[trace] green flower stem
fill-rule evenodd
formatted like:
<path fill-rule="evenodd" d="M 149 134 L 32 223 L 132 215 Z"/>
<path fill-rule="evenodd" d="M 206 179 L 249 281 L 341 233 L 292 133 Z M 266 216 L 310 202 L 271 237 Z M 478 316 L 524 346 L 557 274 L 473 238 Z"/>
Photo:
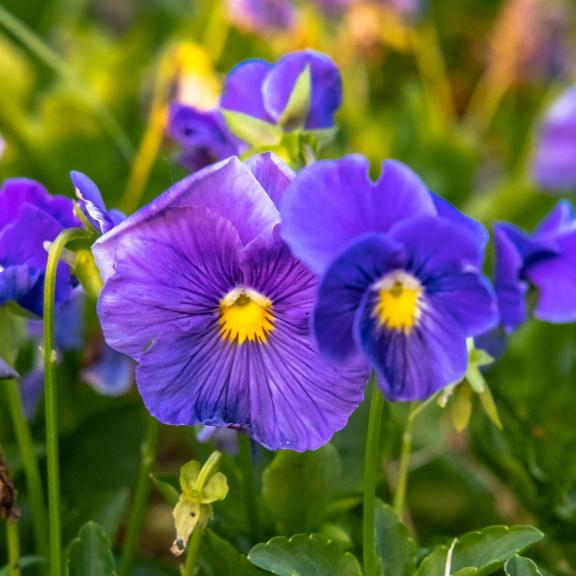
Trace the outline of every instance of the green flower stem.
<path fill-rule="evenodd" d="M 141 450 L 141 458 L 127 531 L 124 543 L 120 565 L 118 572 L 119 576 L 127 576 L 130 572 L 142 529 L 150 487 L 150 474 L 154 462 L 160 427 L 160 423 L 154 417 L 147 417 L 147 422 L 145 434 Z"/>
<path fill-rule="evenodd" d="M 380 445 L 381 425 L 384 402 L 384 398 L 376 383 L 376 379 L 373 374 L 370 383 L 372 390 L 365 450 L 364 471 L 363 532 L 363 554 L 364 576 L 377 576 L 377 563 L 375 543 L 375 511 L 376 487 L 380 462 Z"/>
<path fill-rule="evenodd" d="M 8 553 L 8 576 L 20 576 L 21 574 L 19 563 L 20 559 L 20 548 L 18 526 L 18 521 L 13 519 L 7 519 L 6 524 L 7 543 Z"/>
<path fill-rule="evenodd" d="M 0 5 L 0 25 L 12 34 L 31 52 L 63 80 L 79 88 L 79 92 L 83 95 L 84 101 L 115 143 L 122 156 L 129 162 L 132 158 L 134 152 L 130 141 L 120 125 L 106 106 L 95 97 L 90 91 L 86 90 L 86 82 L 80 79 L 66 61 L 23 23 Z"/>
<path fill-rule="evenodd" d="M 411 402 L 410 409 L 403 435 L 399 466 L 398 478 L 394 498 L 393 507 L 399 518 L 403 517 L 406 495 L 410 456 L 412 448 L 413 424 L 415 418 L 420 412 L 424 404 L 420 405 Z"/>
<path fill-rule="evenodd" d="M 62 576 L 62 557 L 60 511 L 60 490 L 58 437 L 59 433 L 58 420 L 58 408 L 56 368 L 56 352 L 54 348 L 54 322 L 56 279 L 57 270 L 61 254 L 67 244 L 72 241 L 86 237 L 86 233 L 83 229 L 71 228 L 63 231 L 54 241 L 51 245 L 47 263 L 44 288 L 44 344 L 43 348 L 45 388 L 46 440 L 47 474 L 49 519 L 50 561 L 51 576 Z"/>
<path fill-rule="evenodd" d="M 251 535 L 253 542 L 258 542 L 260 537 L 260 523 L 257 496 L 257 491 L 252 454 L 252 447 L 250 438 L 243 433 L 239 433 L 238 438 L 240 454 L 240 464 L 243 476 L 244 498 L 246 509 L 247 518 L 249 523 Z"/>
<path fill-rule="evenodd" d="M 198 562 L 200 546 L 203 533 L 203 528 L 199 525 L 197 525 L 193 532 L 187 547 L 186 559 L 182 576 L 194 576 Z"/>
<path fill-rule="evenodd" d="M 14 380 L 5 382 L 5 387 L 12 421 L 26 478 L 34 535 L 38 552 L 45 557 L 48 553 L 48 537 L 46 507 L 38 461 L 28 421 L 25 416 L 18 382 Z"/>

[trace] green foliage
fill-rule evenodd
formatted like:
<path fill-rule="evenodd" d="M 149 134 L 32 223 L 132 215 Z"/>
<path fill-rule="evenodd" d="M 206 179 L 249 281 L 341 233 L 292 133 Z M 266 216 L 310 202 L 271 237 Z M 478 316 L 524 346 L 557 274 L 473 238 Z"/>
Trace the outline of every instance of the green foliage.
<path fill-rule="evenodd" d="M 362 576 L 361 568 L 356 558 L 350 552 L 344 552 L 339 545 L 318 534 L 297 534 L 289 539 L 285 537 L 276 537 L 264 544 L 258 544 L 251 550 L 248 556 L 249 560 L 257 566 L 279 576 Z"/>
<path fill-rule="evenodd" d="M 380 574 L 384 575 L 393 574 L 399 576 L 409 576 L 414 574 L 416 566 L 416 546 L 410 535 L 408 528 L 400 521 L 392 508 L 378 500 L 376 507 L 375 527 L 376 537 L 375 541 Z"/>
<path fill-rule="evenodd" d="M 484 576 L 492 573 L 503 566 L 508 560 L 541 540 L 544 535 L 538 530 L 529 526 L 492 526 L 476 532 L 468 533 L 444 545 L 436 547 L 421 563 L 417 573 L 418 576 L 436 576 L 445 572 L 446 566 L 450 567 L 449 573 L 458 576 Z"/>
<path fill-rule="evenodd" d="M 108 537 L 102 528 L 97 524 L 93 522 L 87 522 L 80 530 L 76 539 L 72 541 L 69 547 L 66 563 L 67 571 L 67 576 L 116 576 L 116 571 Z"/>
<path fill-rule="evenodd" d="M 542 574 L 534 561 L 528 558 L 516 555 L 505 563 L 504 569 L 507 576 L 542 576 Z"/>
<path fill-rule="evenodd" d="M 324 519 L 334 486 L 338 481 L 341 471 L 338 453 L 332 445 L 329 444 L 314 452 L 299 453 L 288 451 L 279 451 L 270 465 L 265 471 L 263 477 L 263 492 L 265 500 L 272 513 L 278 531 L 283 534 L 292 534 L 305 531 L 309 532 L 319 528 Z"/>

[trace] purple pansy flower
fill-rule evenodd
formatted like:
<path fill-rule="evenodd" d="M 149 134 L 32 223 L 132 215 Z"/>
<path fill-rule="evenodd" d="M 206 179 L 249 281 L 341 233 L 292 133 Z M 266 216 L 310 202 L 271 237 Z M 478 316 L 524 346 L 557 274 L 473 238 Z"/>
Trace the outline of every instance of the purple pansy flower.
<path fill-rule="evenodd" d="M 533 168 L 534 180 L 540 187 L 556 190 L 576 190 L 576 88 L 571 88 L 555 101 L 545 117 L 538 142 L 536 155 Z"/>
<path fill-rule="evenodd" d="M 43 309 L 43 285 L 48 253 L 46 243 L 53 241 L 64 228 L 79 226 L 79 222 L 73 214 L 73 200 L 60 196 L 51 196 L 43 186 L 34 180 L 22 179 L 7 180 L 0 189 L 0 305 L 14 300 L 21 307 L 41 317 Z M 69 266 L 61 262 L 58 268 L 56 280 L 56 302 L 60 303 L 69 299 L 72 294 L 74 283 Z"/>
<path fill-rule="evenodd" d="M 246 146 L 228 130 L 221 110 L 213 110 L 203 111 L 191 106 L 175 103 L 171 105 L 168 129 L 168 134 L 182 149 L 179 160 L 184 167 L 192 172 L 231 156 L 240 154 L 245 150 Z"/>
<path fill-rule="evenodd" d="M 261 32 L 285 30 L 291 27 L 294 22 L 294 9 L 291 0 L 228 0 L 228 7 L 230 19 L 238 26 L 253 32 Z"/>
<path fill-rule="evenodd" d="M 89 177 L 82 173 L 77 171 L 71 171 L 70 176 L 75 189 L 75 193 L 81 210 L 88 220 L 97 231 L 103 234 L 109 231 L 115 226 L 124 220 L 125 216 L 121 211 L 113 209 L 107 210 L 99 189 L 96 185 Z"/>
<path fill-rule="evenodd" d="M 263 60 L 255 59 L 244 62 L 235 67 L 227 77 L 220 104 L 223 109 L 242 113 L 273 124 L 278 124 L 287 106 L 299 76 L 309 67 L 311 79 L 310 105 L 304 123 L 304 128 L 308 130 L 330 129 L 333 125 L 333 116 L 340 106 L 342 98 L 342 85 L 340 73 L 332 60 L 326 55 L 313 50 L 305 50 L 285 55 L 275 65 Z"/>
<path fill-rule="evenodd" d="M 328 441 L 335 431 L 341 429 L 362 398 L 367 372 L 359 364 L 338 370 L 319 357 L 309 332 L 309 317 L 312 310 L 317 283 L 313 275 L 294 258 L 278 234 L 279 215 L 278 204 L 292 176 L 290 170 L 269 154 L 243 164 L 234 157 L 202 170 L 181 181 L 96 242 L 92 249 L 105 282 L 98 309 L 106 340 L 114 348 L 137 360 L 136 382 L 148 411 L 164 423 L 175 425 L 205 424 L 241 429 L 269 449 L 313 450 Z"/>
<path fill-rule="evenodd" d="M 496 255 L 495 287 L 504 327 L 507 332 L 511 332 L 527 320 L 528 314 L 526 297 L 530 284 L 537 289 L 538 297 L 534 310 L 534 316 L 541 320 L 555 323 L 576 322 L 576 222 L 571 204 L 562 200 L 536 230 L 533 234 L 528 234 L 510 223 L 497 223 L 494 227 Z"/>
<path fill-rule="evenodd" d="M 480 271 L 487 234 L 479 224 L 467 218 L 446 202 L 433 195 L 409 168 L 397 161 L 384 161 L 380 178 L 376 182 L 370 181 L 368 160 L 360 156 L 348 156 L 338 161 L 321 161 L 300 171 L 286 193 L 282 204 L 283 236 L 295 255 L 321 276 L 314 316 L 314 330 L 321 352 L 332 361 L 345 361 L 361 353 L 376 372 L 379 384 L 388 399 L 396 401 L 423 400 L 448 384 L 459 381 L 466 372 L 468 355 L 466 339 L 485 332 L 497 323 L 497 310 L 490 285 Z"/>

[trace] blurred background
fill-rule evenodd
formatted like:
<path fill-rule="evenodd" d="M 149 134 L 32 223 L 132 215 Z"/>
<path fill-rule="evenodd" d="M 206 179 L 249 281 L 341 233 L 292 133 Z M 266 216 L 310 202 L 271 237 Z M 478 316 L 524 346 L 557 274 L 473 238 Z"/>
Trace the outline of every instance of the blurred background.
<path fill-rule="evenodd" d="M 169 104 L 176 101 L 207 108 L 216 106 L 225 74 L 238 62 L 255 56 L 274 61 L 287 52 L 309 47 L 328 53 L 342 70 L 345 102 L 337 117 L 339 131 L 335 141 L 322 152 L 325 158 L 356 152 L 369 156 L 375 177 L 383 160 L 391 157 L 405 161 L 419 173 L 430 188 L 488 226 L 503 219 L 531 229 L 557 201 L 558 196 L 540 188 L 533 176 L 533 163 L 542 121 L 551 102 L 574 82 L 575 5 L 559 0 L 312 0 L 308 1 L 158 0 L 0 0 L 0 179 L 21 175 L 40 180 L 53 194 L 73 195 L 68 173 L 72 169 L 84 171 L 100 186 L 108 206 L 131 212 L 187 173 L 178 163 L 178 148 L 166 133 Z M 506 341 L 506 353 L 485 373 L 503 421 L 502 431 L 493 425 L 473 400 L 470 427 L 456 433 L 449 411 L 433 407 L 419 423 L 408 495 L 411 517 L 420 545 L 429 546 L 437 539 L 492 523 L 534 523 L 548 535 L 535 554 L 555 574 L 576 574 L 576 327 L 553 326 L 531 321 Z M 146 416 L 136 391 L 110 400 L 78 380 L 78 370 L 86 361 L 86 351 L 67 353 L 62 364 L 62 462 L 65 539 L 71 538 L 86 519 L 98 519 L 117 543 L 123 538 L 123 519 L 137 471 Z M 168 553 L 173 528 L 169 508 L 154 493 L 140 544 L 139 575 L 176 574 L 176 565 Z M 344 477 L 337 488 L 342 495 L 359 494 L 366 410 L 364 406 L 353 417 L 348 429 L 334 438 L 343 460 Z M 185 461 L 211 449 L 198 444 L 191 430 L 162 428 L 156 472 L 174 472 Z M 392 479 L 404 407 L 395 406 L 385 419 L 386 456 Z M 0 434 L 17 478 L 21 471 L 6 412 L 0 407 Z M 233 501 L 217 521 L 219 533 L 229 535 L 243 513 L 240 501 L 235 517 Z M 95 331 L 94 306 L 88 306 L 87 331 Z M 32 362 L 34 343 L 18 362 L 24 366 Z M 42 414 L 34 414 L 33 427 L 42 438 Z M 231 460 L 227 463 L 232 485 L 238 475 Z M 240 498 L 240 491 L 232 489 L 229 499 Z M 270 455 L 261 454 L 263 467 Z M 379 488 L 385 498 L 389 486 Z"/>

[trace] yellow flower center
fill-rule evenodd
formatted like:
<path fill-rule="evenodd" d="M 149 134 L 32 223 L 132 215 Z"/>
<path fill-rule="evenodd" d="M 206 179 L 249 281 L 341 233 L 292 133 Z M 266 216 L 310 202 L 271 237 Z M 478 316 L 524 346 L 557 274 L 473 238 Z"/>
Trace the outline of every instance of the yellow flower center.
<path fill-rule="evenodd" d="M 373 317 L 377 319 L 379 326 L 394 330 L 399 330 L 408 334 L 417 323 L 421 314 L 421 296 L 424 288 L 416 278 L 402 271 L 396 271 L 387 275 L 374 286 L 379 296 L 373 310 Z"/>
<path fill-rule="evenodd" d="M 274 328 L 274 318 L 272 312 L 272 302 L 264 296 L 253 290 L 241 288 L 236 288 L 228 293 L 220 302 L 220 315 L 219 319 L 220 335 L 223 340 L 240 345 L 246 342 L 266 343 L 269 335 Z"/>

